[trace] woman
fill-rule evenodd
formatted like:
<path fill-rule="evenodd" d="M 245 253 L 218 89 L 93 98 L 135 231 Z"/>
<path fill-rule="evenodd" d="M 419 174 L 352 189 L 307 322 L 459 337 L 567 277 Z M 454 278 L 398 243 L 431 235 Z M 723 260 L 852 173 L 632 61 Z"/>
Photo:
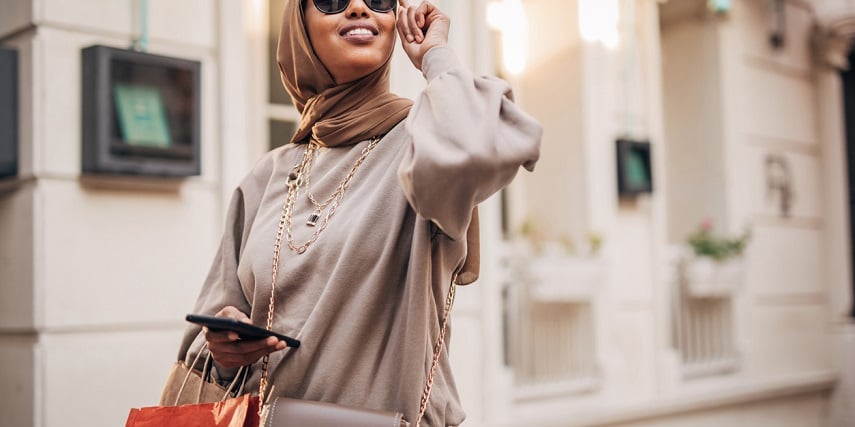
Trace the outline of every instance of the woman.
<path fill-rule="evenodd" d="M 447 45 L 449 18 L 428 1 L 416 6 L 392 0 L 286 0 L 278 57 L 283 82 L 303 118 L 292 143 L 269 152 L 239 186 L 231 200 L 222 244 L 196 305 L 194 312 L 234 318 L 263 326 L 267 324 L 273 269 L 273 244 L 282 223 L 272 330 L 301 339 L 301 348 L 293 349 L 271 337 L 266 340 L 239 340 L 235 333 L 188 328 L 179 356 L 190 363 L 206 342 L 215 364 L 215 376 L 226 381 L 239 366 L 252 365 L 247 389 L 259 386 L 261 358 L 269 354 L 270 382 L 276 395 L 405 413 L 405 418 L 415 421 L 437 337 L 450 281 L 477 248 L 466 243 L 474 206 L 508 184 L 522 165 L 531 170 L 539 155 L 540 126 L 511 102 L 509 85 L 496 78 L 475 78 L 457 60 Z M 445 346 L 440 356 L 432 391 L 422 425 L 437 426 L 459 425 L 464 419 Z M 414 104 L 389 92 L 389 68 L 397 32 L 412 64 L 424 73 L 428 85 Z"/>

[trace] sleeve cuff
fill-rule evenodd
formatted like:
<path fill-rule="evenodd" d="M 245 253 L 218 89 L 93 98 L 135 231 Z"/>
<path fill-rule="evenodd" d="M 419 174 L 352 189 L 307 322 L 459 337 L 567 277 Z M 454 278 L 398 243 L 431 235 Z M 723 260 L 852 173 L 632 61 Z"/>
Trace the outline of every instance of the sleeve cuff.
<path fill-rule="evenodd" d="M 228 388 L 230 384 L 238 373 L 240 369 L 222 370 L 225 372 L 221 372 L 218 368 L 216 363 L 212 363 L 211 371 L 211 375 L 215 382 L 226 388 Z"/>
<path fill-rule="evenodd" d="M 422 68 L 423 74 L 428 82 L 442 74 L 457 68 L 461 67 L 459 60 L 449 46 L 439 46 L 431 49 L 424 55 L 422 62 Z"/>

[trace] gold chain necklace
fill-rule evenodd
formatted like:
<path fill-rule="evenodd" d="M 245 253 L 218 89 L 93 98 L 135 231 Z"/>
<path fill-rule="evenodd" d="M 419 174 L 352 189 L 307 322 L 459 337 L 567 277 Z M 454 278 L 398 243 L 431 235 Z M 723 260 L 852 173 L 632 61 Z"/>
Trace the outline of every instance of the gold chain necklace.
<path fill-rule="evenodd" d="M 299 254 L 303 254 L 311 244 L 315 242 L 328 225 L 330 219 L 337 209 L 353 177 L 370 152 L 376 147 L 380 140 L 380 136 L 374 136 L 363 149 L 361 154 L 349 172 L 330 196 L 321 206 L 310 196 L 315 208 L 305 224 L 311 226 L 319 225 L 314 232 L 306 242 L 299 246 L 294 243 L 292 231 L 292 215 L 301 187 L 306 183 L 307 193 L 311 167 L 318 145 L 311 142 L 307 147 L 300 162 L 296 165 L 294 170 L 290 173 L 287 181 L 288 193 L 283 209 L 285 219 L 286 237 L 290 249 Z M 328 207 L 325 214 L 322 212 Z"/>
<path fill-rule="evenodd" d="M 306 221 L 306 225 L 314 227 L 315 226 L 323 211 L 336 197 L 341 191 L 343 194 L 343 185 L 346 185 L 347 176 L 339 185 L 336 189 L 322 204 L 318 202 L 312 194 L 310 189 L 311 185 L 310 177 L 310 173 L 312 166 L 313 156 L 310 155 L 307 163 L 305 175 L 305 182 L 306 196 L 316 209 L 313 212 Z M 313 143 L 309 144 L 313 146 L 312 151 L 317 150 L 317 146 Z"/>

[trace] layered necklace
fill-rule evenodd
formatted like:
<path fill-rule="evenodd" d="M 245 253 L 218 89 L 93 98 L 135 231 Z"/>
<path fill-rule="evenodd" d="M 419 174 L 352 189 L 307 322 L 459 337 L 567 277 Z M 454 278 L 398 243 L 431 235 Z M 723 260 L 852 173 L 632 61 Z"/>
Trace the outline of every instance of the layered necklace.
<path fill-rule="evenodd" d="M 321 146 L 312 140 L 307 146 L 302 157 L 287 178 L 288 192 L 286 200 L 283 206 L 281 219 L 278 232 L 279 237 L 284 231 L 290 249 L 298 254 L 303 254 L 311 244 L 317 240 L 320 234 L 324 231 L 339 205 L 351 181 L 359 168 L 373 149 L 378 145 L 381 136 L 374 136 L 363 149 L 361 154 L 349 172 L 330 195 L 321 203 L 309 192 L 310 174 L 314 158 Z M 307 226 L 314 228 L 314 232 L 306 242 L 299 246 L 294 243 L 292 232 L 292 214 L 301 189 L 304 185 L 307 197 L 314 207 L 306 222 Z"/>

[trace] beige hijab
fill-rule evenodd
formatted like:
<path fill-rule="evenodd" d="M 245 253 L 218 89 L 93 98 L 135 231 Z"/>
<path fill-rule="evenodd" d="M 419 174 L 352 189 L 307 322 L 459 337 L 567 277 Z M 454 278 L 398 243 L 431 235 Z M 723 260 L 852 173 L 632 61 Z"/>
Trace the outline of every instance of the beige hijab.
<path fill-rule="evenodd" d="M 310 138 L 322 145 L 334 147 L 354 144 L 388 132 L 408 115 L 412 104 L 410 100 L 391 93 L 389 81 L 391 52 L 382 66 L 365 77 L 349 83 L 337 84 L 315 53 L 304 25 L 303 0 L 286 0 L 278 45 L 277 58 L 282 81 L 301 117 L 301 122 L 296 133 L 291 139 L 291 143 L 306 143 Z M 469 284 L 478 278 L 480 261 L 478 212 L 476 206 L 467 234 L 467 258 L 457 280 L 459 284 Z"/>
<path fill-rule="evenodd" d="M 291 141 L 296 143 L 303 142 L 311 136 L 320 144 L 327 146 L 336 146 L 353 144 L 387 132 L 407 116 L 412 105 L 412 101 L 390 93 L 389 82 L 391 52 L 382 66 L 367 76 L 349 83 L 337 84 L 315 53 L 306 31 L 301 0 L 286 0 L 285 8 L 277 55 L 282 81 L 302 118 L 299 128 Z"/>

